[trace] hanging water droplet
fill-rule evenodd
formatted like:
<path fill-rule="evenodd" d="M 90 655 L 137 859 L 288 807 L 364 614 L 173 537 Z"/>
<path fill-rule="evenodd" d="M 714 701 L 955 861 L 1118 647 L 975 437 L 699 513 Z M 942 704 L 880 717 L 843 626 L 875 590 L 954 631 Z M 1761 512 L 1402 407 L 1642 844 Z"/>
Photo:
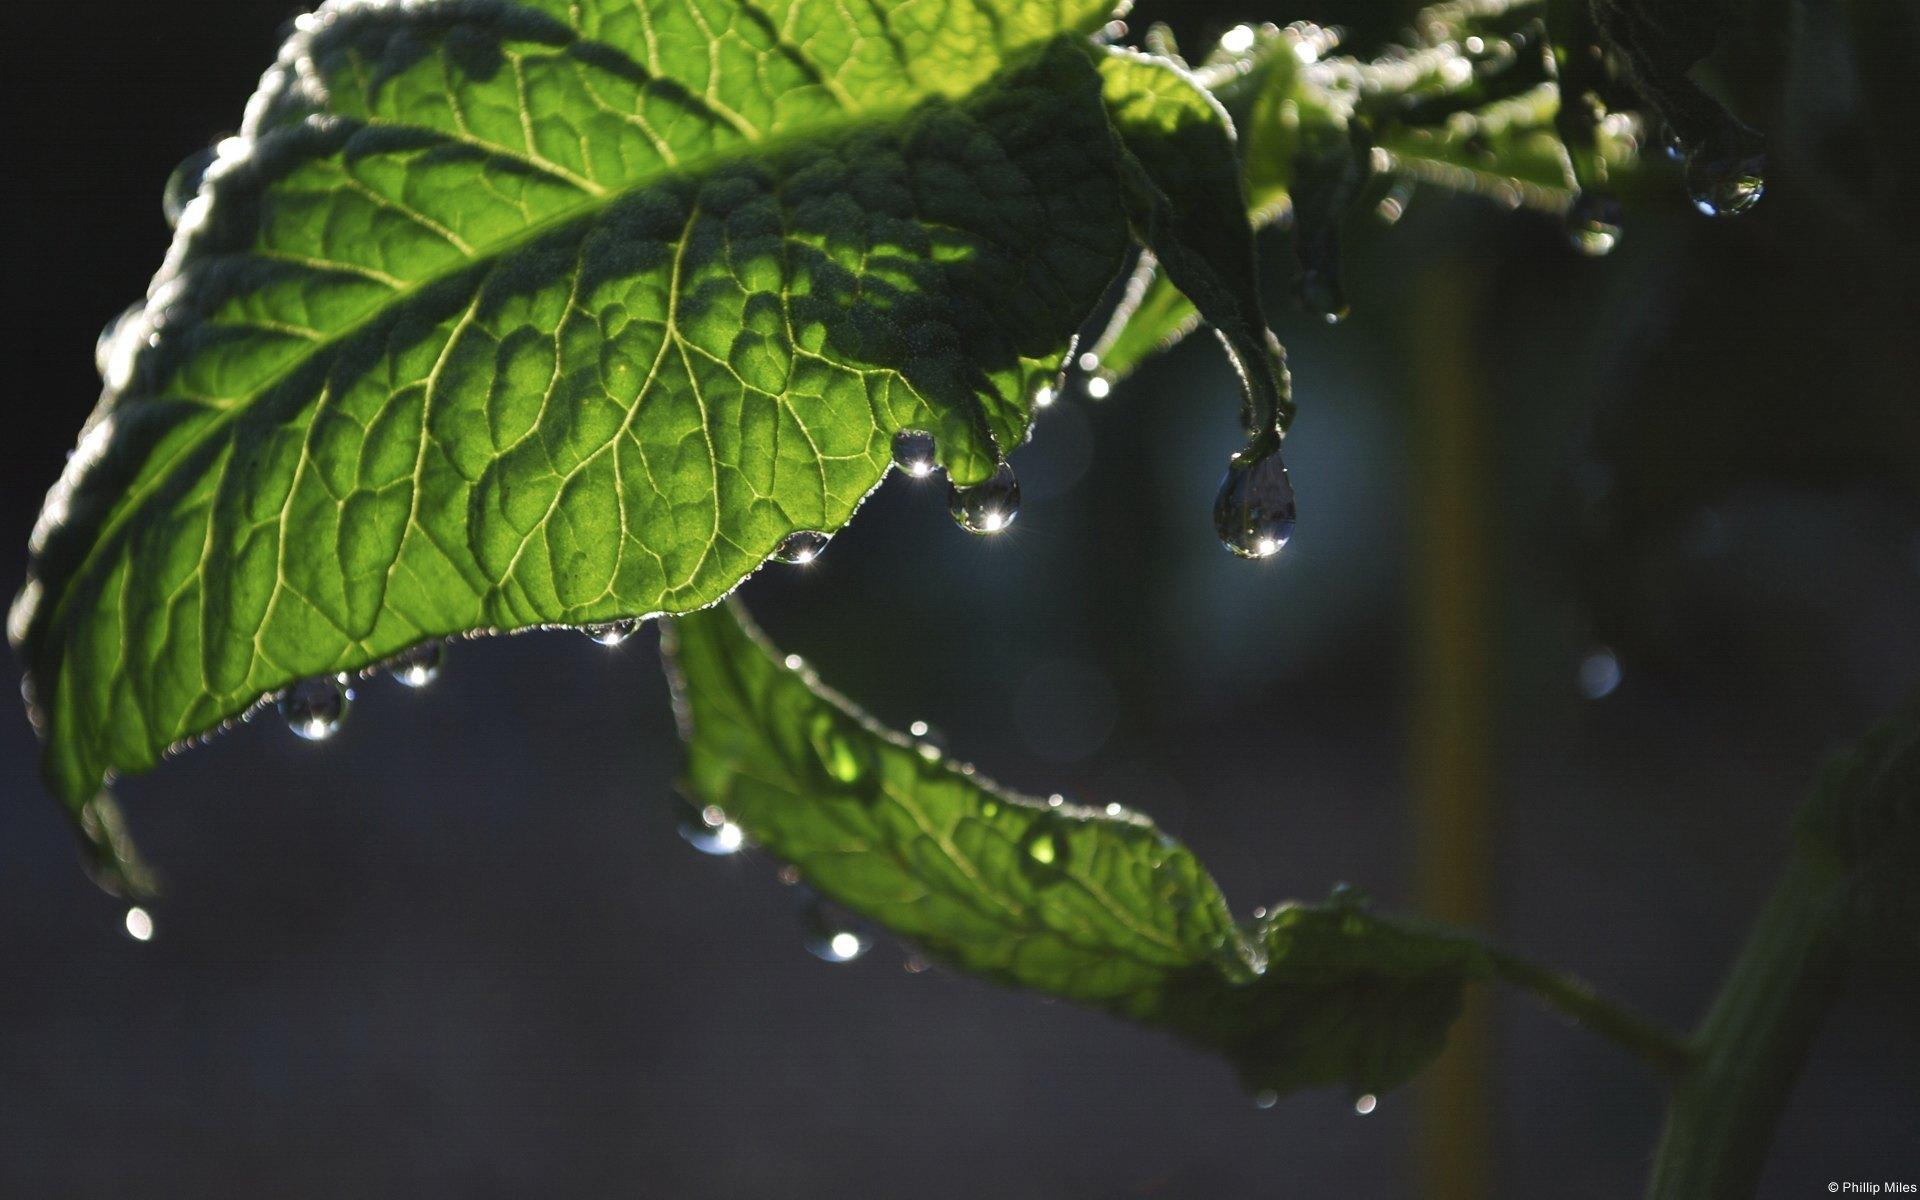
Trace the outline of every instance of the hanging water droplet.
<path fill-rule="evenodd" d="M 1690 197 L 1698 210 L 1709 217 L 1731 217 L 1747 212 L 1764 196 L 1766 158 L 1763 141 L 1758 134 L 1746 130 L 1734 132 L 1694 149 L 1687 157 L 1686 182 Z"/>
<path fill-rule="evenodd" d="M 772 557 L 774 561 L 789 565 L 804 565 L 812 562 L 824 551 L 830 540 L 830 534 L 811 530 L 800 530 L 787 535 L 773 552 Z"/>
<path fill-rule="evenodd" d="M 1577 676 L 1577 686 L 1582 696 L 1590 700 L 1600 700 L 1613 693 L 1618 687 L 1622 678 L 1622 671 L 1616 656 L 1608 647 L 1600 646 L 1590 651 L 1579 664 Z"/>
<path fill-rule="evenodd" d="M 1615 248 L 1621 237 L 1622 208 L 1618 199 L 1605 192 L 1584 191 L 1575 196 L 1565 215 L 1565 229 L 1571 247 L 1581 254 L 1593 257 L 1603 256 Z"/>
<path fill-rule="evenodd" d="M 95 354 L 96 370 L 104 380 L 109 376 L 122 342 L 127 335 L 132 323 L 143 315 L 145 308 L 145 301 L 138 301 L 125 308 L 103 328 L 96 341 Z"/>
<path fill-rule="evenodd" d="M 1357 1097 L 1354 1102 L 1354 1110 L 1356 1114 L 1364 1116 L 1372 1114 L 1377 1107 L 1377 1098 L 1374 1094 L 1368 1093 Z"/>
<path fill-rule="evenodd" d="M 642 622 L 636 618 L 626 618 L 612 621 L 588 624 L 581 627 L 583 632 L 593 640 L 606 647 L 617 647 L 629 639 L 640 629 Z"/>
<path fill-rule="evenodd" d="M 1316 268 L 1305 268 L 1298 282 L 1298 297 L 1304 309 L 1329 324 L 1336 324 L 1346 319 L 1352 312 L 1337 273 Z"/>
<path fill-rule="evenodd" d="M 892 443 L 892 456 L 894 465 L 912 478 L 924 478 L 932 474 L 937 466 L 937 443 L 933 434 L 924 431 L 903 429 L 895 434 Z"/>
<path fill-rule="evenodd" d="M 1037 823 L 1023 845 L 1028 858 L 1039 865 L 1048 867 L 1063 865 L 1064 845 L 1055 835 L 1047 821 Z"/>
<path fill-rule="evenodd" d="M 388 661 L 387 670 L 395 680 L 410 688 L 423 688 L 439 677 L 444 660 L 445 647 L 443 641 L 433 640 L 419 643 Z"/>
<path fill-rule="evenodd" d="M 903 963 L 903 969 L 910 974 L 922 974 L 929 970 L 931 966 L 930 962 L 917 952 L 909 954 Z"/>
<path fill-rule="evenodd" d="M 1214 521 L 1217 534 L 1229 551 L 1246 558 L 1267 558 L 1279 552 L 1292 536 L 1296 522 L 1295 496 L 1280 453 L 1279 443 L 1276 437 L 1263 446 L 1259 440 L 1233 455 L 1218 491 L 1214 509 Z"/>
<path fill-rule="evenodd" d="M 151 914 L 142 906 L 132 906 L 127 909 L 124 918 L 124 924 L 127 935 L 135 941 L 144 943 L 150 941 L 155 933 L 155 925 Z"/>
<path fill-rule="evenodd" d="M 1006 528 L 1017 518 L 1020 498 L 1018 481 L 1010 465 L 1002 461 L 988 480 L 975 485 L 950 487 L 949 508 L 952 517 L 963 529 L 976 534 L 994 534 Z"/>
<path fill-rule="evenodd" d="M 730 821 L 723 810 L 713 805 L 698 807 L 682 803 L 676 830 L 687 843 L 703 853 L 718 856 L 727 856 L 738 852 L 744 847 L 746 839 L 739 826 Z"/>
<path fill-rule="evenodd" d="M 803 907 L 801 916 L 804 947 L 816 957 L 829 963 L 840 964 L 851 962 L 863 956 L 872 946 L 871 938 L 831 906 L 816 898 Z"/>
<path fill-rule="evenodd" d="M 306 740 L 315 741 L 325 740 L 336 733 L 345 719 L 353 699 L 353 692 L 345 674 L 314 677 L 300 681 L 283 690 L 277 700 L 278 708 L 291 732 Z"/>
<path fill-rule="evenodd" d="M 1096 400 L 1104 399 L 1111 393 L 1112 381 L 1104 375 L 1090 375 L 1084 382 L 1085 391 L 1089 398 Z"/>
<path fill-rule="evenodd" d="M 1261 1110 L 1271 1109 L 1277 1104 L 1279 1097 L 1278 1092 L 1272 1089 L 1263 1089 L 1254 1095 L 1254 1105 Z"/>
<path fill-rule="evenodd" d="M 165 218 L 169 227 L 176 227 L 185 210 L 198 194 L 208 169 L 218 157 L 216 148 L 209 146 L 189 156 L 179 163 L 167 179 L 163 193 L 162 205 Z"/>
<path fill-rule="evenodd" d="M 871 764 L 867 746 L 856 731 L 849 728 L 849 721 L 836 712 L 822 711 L 815 714 L 808 727 L 808 737 L 823 772 L 832 783 L 850 788 L 866 779 Z"/>

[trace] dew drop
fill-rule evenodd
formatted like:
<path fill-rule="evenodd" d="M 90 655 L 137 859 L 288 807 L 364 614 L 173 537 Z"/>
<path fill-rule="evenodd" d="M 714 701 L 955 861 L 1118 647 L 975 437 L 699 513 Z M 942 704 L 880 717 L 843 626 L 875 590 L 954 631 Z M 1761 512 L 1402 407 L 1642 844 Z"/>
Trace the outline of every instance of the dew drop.
<path fill-rule="evenodd" d="M 1368 1093 L 1360 1096 L 1355 1099 L 1353 1107 L 1356 1114 L 1364 1116 L 1372 1114 L 1376 1110 L 1378 1102 L 1374 1094 Z"/>
<path fill-rule="evenodd" d="M 176 227 L 187 207 L 197 197 L 209 167 L 216 161 L 218 154 L 215 147 L 209 146 L 189 156 L 177 165 L 166 181 L 162 201 L 163 212 L 169 227 Z"/>
<path fill-rule="evenodd" d="M 937 444 L 934 435 L 924 431 L 903 429 L 895 434 L 892 443 L 892 456 L 894 465 L 911 478 L 924 478 L 932 474 L 937 466 Z"/>
<path fill-rule="evenodd" d="M 1278 1102 L 1279 1096 L 1276 1090 L 1270 1089 L 1263 1089 L 1255 1094 L 1254 1103 L 1257 1108 L 1264 1110 L 1273 1108 Z"/>
<path fill-rule="evenodd" d="M 1622 670 L 1615 654 L 1606 646 L 1599 646 L 1590 651 L 1579 664 L 1577 675 L 1577 687 L 1583 697 L 1590 700 L 1600 700 L 1612 694 L 1618 687 L 1622 679 Z"/>
<path fill-rule="evenodd" d="M 1233 455 L 1218 490 L 1214 511 L 1215 529 L 1223 544 L 1236 555 L 1250 559 L 1266 558 L 1278 553 L 1292 536 L 1296 521 L 1295 496 L 1275 438 L 1267 446 L 1258 441 Z"/>
<path fill-rule="evenodd" d="M 1303 270 L 1298 283 L 1298 297 L 1305 310 L 1331 325 L 1345 320 L 1352 312 L 1337 274 L 1331 270 L 1309 267 Z"/>
<path fill-rule="evenodd" d="M 811 530 L 801 530 L 789 534 L 773 552 L 772 557 L 774 561 L 790 565 L 804 565 L 812 562 L 824 551 L 830 540 L 830 534 Z"/>
<path fill-rule="evenodd" d="M 395 680 L 410 688 L 422 688 L 434 682 L 439 676 L 443 665 L 445 652 L 444 643 L 436 640 L 419 643 L 387 662 L 387 670 Z"/>
<path fill-rule="evenodd" d="M 1591 257 L 1604 256 L 1615 248 L 1621 237 L 1622 208 L 1618 199 L 1605 192 L 1585 191 L 1575 196 L 1565 216 L 1565 228 L 1569 243 L 1576 252 Z"/>
<path fill-rule="evenodd" d="M 997 533 L 1011 525 L 1017 517 L 1020 498 L 1018 481 L 1010 465 L 1002 461 L 988 480 L 971 486 L 950 486 L 949 510 L 956 523 L 969 532 L 983 535 Z"/>
<path fill-rule="evenodd" d="M 1766 158 L 1763 141 L 1758 134 L 1743 129 L 1727 133 L 1692 150 L 1687 157 L 1686 182 L 1691 200 L 1699 211 L 1710 217 L 1730 217 L 1745 213 L 1760 201 L 1764 194 Z"/>
<path fill-rule="evenodd" d="M 823 772 L 834 783 L 849 787 L 859 783 L 868 775 L 870 763 L 863 743 L 844 726 L 843 719 L 835 712 L 823 711 L 816 714 L 808 727 L 808 736 Z"/>
<path fill-rule="evenodd" d="M 132 906 L 127 909 L 124 918 L 125 931 L 132 940 L 144 943 L 150 941 L 155 935 L 155 925 L 151 914 L 142 906 Z"/>
<path fill-rule="evenodd" d="M 1111 393 L 1112 383 L 1109 379 L 1101 375 L 1092 375 L 1085 380 L 1085 389 L 1088 396 L 1094 400 L 1104 399 Z"/>
<path fill-rule="evenodd" d="M 120 351 L 120 346 L 134 322 L 144 314 L 145 301 L 138 301 L 123 310 L 104 327 L 96 340 L 95 353 L 95 363 L 97 371 L 103 379 L 107 378 Z"/>
<path fill-rule="evenodd" d="M 703 853 L 718 856 L 732 855 L 744 848 L 746 840 L 741 828 L 729 820 L 724 811 L 714 804 L 701 807 L 683 804 L 677 827 L 678 833 L 687 843 Z"/>
<path fill-rule="evenodd" d="M 636 618 L 627 618 L 612 621 L 588 624 L 581 627 L 583 632 L 597 643 L 610 648 L 619 646 L 628 640 L 640 629 L 642 622 Z"/>
<path fill-rule="evenodd" d="M 803 943 L 808 952 L 825 962 L 840 964 L 851 962 L 863 956 L 871 948 L 872 939 L 831 906 L 816 898 L 808 903 L 802 911 Z"/>
<path fill-rule="evenodd" d="M 913 953 L 908 955 L 903 964 L 903 969 L 910 974 L 922 974 L 929 970 L 931 966 L 928 960 L 918 953 Z"/>
<path fill-rule="evenodd" d="M 338 731 L 348 712 L 353 698 L 353 692 L 344 674 L 315 677 L 298 682 L 283 690 L 278 696 L 277 705 L 291 732 L 305 740 L 314 741 L 326 740 Z"/>
<path fill-rule="evenodd" d="M 1043 866 L 1054 866 L 1060 862 L 1062 855 L 1061 846 L 1051 831 L 1043 827 L 1035 830 L 1028 838 L 1025 844 L 1025 852 L 1032 861 Z"/>

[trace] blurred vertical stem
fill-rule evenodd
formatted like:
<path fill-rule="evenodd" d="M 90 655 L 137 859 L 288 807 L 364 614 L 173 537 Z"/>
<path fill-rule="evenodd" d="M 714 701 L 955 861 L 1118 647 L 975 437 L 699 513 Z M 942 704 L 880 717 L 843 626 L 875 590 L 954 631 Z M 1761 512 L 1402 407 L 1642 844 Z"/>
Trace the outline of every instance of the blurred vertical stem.
<path fill-rule="evenodd" d="M 1441 921 L 1487 929 L 1491 912 L 1490 725 L 1494 538 L 1486 496 L 1485 412 L 1473 375 L 1471 345 L 1479 299 L 1474 282 L 1481 274 L 1444 261 L 1427 269 L 1418 280 L 1411 343 L 1414 446 L 1413 530 L 1416 559 L 1412 602 L 1416 631 L 1416 682 L 1409 758 L 1422 911 Z M 1477 1200 L 1491 1194 L 1488 1063 L 1490 1055 L 1489 998 L 1483 989 L 1470 989 L 1465 1011 L 1419 1092 L 1419 1194 L 1434 1200 Z"/>
<path fill-rule="evenodd" d="M 1650 1200 L 1717 1200 L 1754 1195 L 1777 1121 L 1845 971 L 1843 941 L 1847 872 L 1838 855 L 1805 835 L 1755 925 L 1746 945 L 1695 1036 L 1694 1062 L 1676 1085 L 1656 1156 L 1648 1194 Z"/>

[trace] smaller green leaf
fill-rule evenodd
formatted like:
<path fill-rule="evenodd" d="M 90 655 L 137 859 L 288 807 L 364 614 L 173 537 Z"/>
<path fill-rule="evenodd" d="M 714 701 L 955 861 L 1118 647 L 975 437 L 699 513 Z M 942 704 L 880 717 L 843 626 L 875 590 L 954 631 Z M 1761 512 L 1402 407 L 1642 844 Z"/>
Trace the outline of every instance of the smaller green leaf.
<path fill-rule="evenodd" d="M 1463 985 L 1492 972 L 1485 949 L 1465 937 L 1381 918 L 1353 899 L 1281 906 L 1249 928 L 1236 925 L 1215 883 L 1190 852 L 1138 814 L 1020 796 L 876 723 L 830 692 L 798 661 L 782 658 L 732 605 L 672 620 L 667 641 L 689 763 L 683 786 L 696 804 L 716 806 L 756 844 L 794 865 L 816 891 L 969 974 L 1071 1000 L 1166 1030 L 1226 1056 L 1252 1090 L 1339 1086 L 1357 1093 L 1382 1091 L 1410 1078 L 1438 1051 L 1461 1003 Z"/>

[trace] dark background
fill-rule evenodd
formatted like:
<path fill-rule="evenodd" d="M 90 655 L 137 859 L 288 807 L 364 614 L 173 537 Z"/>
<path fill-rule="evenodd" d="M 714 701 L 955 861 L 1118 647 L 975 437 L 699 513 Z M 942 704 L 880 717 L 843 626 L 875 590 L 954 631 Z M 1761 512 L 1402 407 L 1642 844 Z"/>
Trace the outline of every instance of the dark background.
<path fill-rule="evenodd" d="M 1898 226 L 1838 217 L 1831 179 L 1784 152 L 1766 202 L 1738 222 L 1695 217 L 1670 179 L 1633 206 L 1622 248 L 1601 262 L 1572 256 L 1550 219 L 1423 192 L 1397 228 L 1361 221 L 1350 249 L 1354 320 L 1327 331 L 1285 304 L 1286 241 L 1265 244 L 1303 409 L 1289 447 L 1304 523 L 1278 561 L 1242 564 L 1213 543 L 1207 508 L 1235 431 L 1231 382 L 1214 347 L 1195 339 L 1098 403 L 1070 396 L 1015 458 L 1027 496 L 1018 527 L 991 542 L 955 530 L 934 486 L 890 482 L 816 567 L 763 574 L 744 595 L 775 636 L 894 726 L 925 717 L 989 773 L 1023 789 L 1138 806 L 1196 848 L 1239 910 L 1352 880 L 1394 908 L 1427 909 L 1418 881 L 1437 872 L 1487 881 L 1496 935 L 1680 1026 L 1698 1016 L 1784 853 L 1786 824 L 1821 760 L 1889 710 L 1920 678 L 1920 554 L 1911 250 Z M 461 645 L 425 694 L 369 683 L 341 737 L 314 747 L 263 721 L 117 789 L 168 889 L 150 945 L 122 934 L 122 907 L 84 880 L 22 716 L 0 714 L 0 1195 L 1222 1196 L 1414 1194 L 1423 1175 L 1419 1088 L 1388 1096 L 1364 1119 L 1340 1095 L 1305 1094 L 1258 1112 L 1221 1063 L 1152 1033 L 938 972 L 907 974 L 896 945 L 832 968 L 803 953 L 791 894 L 764 857 L 703 858 L 672 835 L 671 784 L 679 759 L 650 634 L 612 653 L 570 634 Z M 283 0 L 11 0 L 0 19 L 7 152 L 0 593 L 18 589 L 31 520 L 96 393 L 92 333 L 143 290 L 166 245 L 159 189 L 173 163 L 232 126 L 291 9 Z M 1662 1096 L 1638 1065 L 1514 995 L 1498 997 L 1483 1077 L 1489 1187 L 1506 1196 L 1626 1196 L 1641 1184 Z M 1795 1092 L 1763 1185 L 1767 1196 L 1823 1195 L 1828 1179 L 1920 1179 L 1920 985 L 1882 968 L 1854 976 Z M 1431 590 L 1454 569 L 1476 573 L 1488 644 L 1467 669 L 1488 692 L 1484 856 L 1434 862 L 1428 662 Z M 1297 7 L 1143 4 L 1195 40 L 1236 16 L 1317 16 L 1390 29 L 1394 6 L 1305 0 Z M 1451 471 L 1478 487 L 1464 555 L 1434 528 L 1430 481 Z M 1616 692 L 1585 698 L 1579 664 L 1604 645 L 1623 670 Z M 1434 450 L 1434 405 L 1466 421 L 1472 453 Z M 1747 87 L 1758 118 L 1780 97 Z"/>

